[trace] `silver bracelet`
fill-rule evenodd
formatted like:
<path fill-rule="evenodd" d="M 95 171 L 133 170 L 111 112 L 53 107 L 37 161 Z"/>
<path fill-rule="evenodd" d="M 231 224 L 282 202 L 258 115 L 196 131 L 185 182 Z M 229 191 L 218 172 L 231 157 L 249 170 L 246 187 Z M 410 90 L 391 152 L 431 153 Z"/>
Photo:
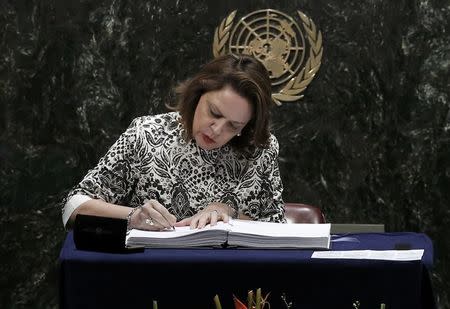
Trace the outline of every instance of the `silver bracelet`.
<path fill-rule="evenodd" d="M 138 207 L 133 208 L 129 213 L 126 218 L 127 222 L 127 231 L 131 230 L 130 229 L 130 227 L 131 219 L 133 215 L 137 210 L 142 208 L 142 206 L 138 206 Z"/>

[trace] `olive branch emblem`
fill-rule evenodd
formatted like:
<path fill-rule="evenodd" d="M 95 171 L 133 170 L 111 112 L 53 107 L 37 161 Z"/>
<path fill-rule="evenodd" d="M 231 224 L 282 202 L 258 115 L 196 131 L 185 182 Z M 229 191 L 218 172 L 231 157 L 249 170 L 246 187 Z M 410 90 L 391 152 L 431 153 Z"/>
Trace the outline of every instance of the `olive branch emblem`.
<path fill-rule="evenodd" d="M 302 93 L 312 81 L 320 67 L 323 53 L 322 38 L 322 34 L 316 27 L 315 23 L 301 11 L 297 11 L 300 18 L 307 37 L 308 42 L 310 46 L 309 55 L 304 66 L 296 76 L 291 78 L 278 92 L 272 94 L 272 98 L 277 105 L 281 105 L 282 101 L 289 102 L 295 101 L 301 99 L 304 95 Z M 215 30 L 213 45 L 213 51 L 214 57 L 226 54 L 226 43 L 228 42 L 237 10 L 235 10 L 226 17 Z"/>
<path fill-rule="evenodd" d="M 230 31 L 232 27 L 233 23 L 233 20 L 236 14 L 237 10 L 231 12 L 221 23 L 219 27 L 220 28 L 216 28 L 214 37 L 213 46 L 213 51 L 214 57 L 217 57 L 225 54 L 225 45 L 229 38 Z"/>
<path fill-rule="evenodd" d="M 303 92 L 313 79 L 321 64 L 321 60 L 323 52 L 321 32 L 316 30 L 316 27 L 313 21 L 300 11 L 297 11 L 300 17 L 307 35 L 310 46 L 309 57 L 305 65 L 296 77 L 292 78 L 278 93 L 272 95 L 273 98 L 278 105 L 282 105 L 280 101 L 296 101 L 304 96 L 299 93 Z"/>

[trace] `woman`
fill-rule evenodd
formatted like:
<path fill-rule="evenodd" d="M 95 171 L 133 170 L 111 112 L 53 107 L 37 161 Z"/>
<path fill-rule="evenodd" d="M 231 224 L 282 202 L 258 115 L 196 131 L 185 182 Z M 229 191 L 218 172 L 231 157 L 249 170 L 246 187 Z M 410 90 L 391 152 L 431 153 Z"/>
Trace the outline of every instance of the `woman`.
<path fill-rule="evenodd" d="M 176 105 L 171 107 L 171 113 L 136 118 L 99 162 L 69 194 L 63 210 L 63 223 L 70 228 L 77 214 L 85 214 L 127 219 L 129 228 L 156 230 L 188 225 L 192 228 L 201 228 L 208 224 L 214 225 L 221 220 L 227 223 L 230 217 L 244 219 L 279 222 L 284 222 L 282 187 L 278 166 L 278 141 L 269 131 L 269 117 L 272 104 L 270 79 L 263 65 L 250 56 L 227 55 L 215 59 L 203 66 L 198 74 L 178 86 L 176 90 L 178 97 Z"/>

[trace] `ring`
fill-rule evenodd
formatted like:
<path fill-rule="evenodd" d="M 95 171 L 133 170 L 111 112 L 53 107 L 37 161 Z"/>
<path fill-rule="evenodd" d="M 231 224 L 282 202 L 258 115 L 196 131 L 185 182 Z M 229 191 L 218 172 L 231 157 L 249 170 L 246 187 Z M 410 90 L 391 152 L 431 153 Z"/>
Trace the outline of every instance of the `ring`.
<path fill-rule="evenodd" d="M 210 213 L 211 216 L 215 211 L 218 217 L 219 214 L 217 210 L 216 210 L 212 210 Z"/>
<path fill-rule="evenodd" d="M 155 225 L 154 224 L 153 219 L 152 221 L 152 217 L 151 219 L 150 217 L 146 219 L 145 222 L 147 224 L 151 226 Z"/>

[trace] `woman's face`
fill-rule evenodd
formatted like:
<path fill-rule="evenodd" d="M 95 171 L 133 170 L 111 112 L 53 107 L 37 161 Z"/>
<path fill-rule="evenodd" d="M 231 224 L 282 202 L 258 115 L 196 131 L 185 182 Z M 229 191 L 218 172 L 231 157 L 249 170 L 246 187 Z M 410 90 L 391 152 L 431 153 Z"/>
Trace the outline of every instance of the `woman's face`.
<path fill-rule="evenodd" d="M 198 146 L 206 150 L 211 150 L 223 146 L 235 136 L 240 133 L 245 126 L 251 119 L 253 112 L 252 107 L 246 98 L 239 96 L 231 87 L 225 87 L 219 90 L 207 92 L 203 94 L 200 98 L 194 114 L 192 134 Z"/>

